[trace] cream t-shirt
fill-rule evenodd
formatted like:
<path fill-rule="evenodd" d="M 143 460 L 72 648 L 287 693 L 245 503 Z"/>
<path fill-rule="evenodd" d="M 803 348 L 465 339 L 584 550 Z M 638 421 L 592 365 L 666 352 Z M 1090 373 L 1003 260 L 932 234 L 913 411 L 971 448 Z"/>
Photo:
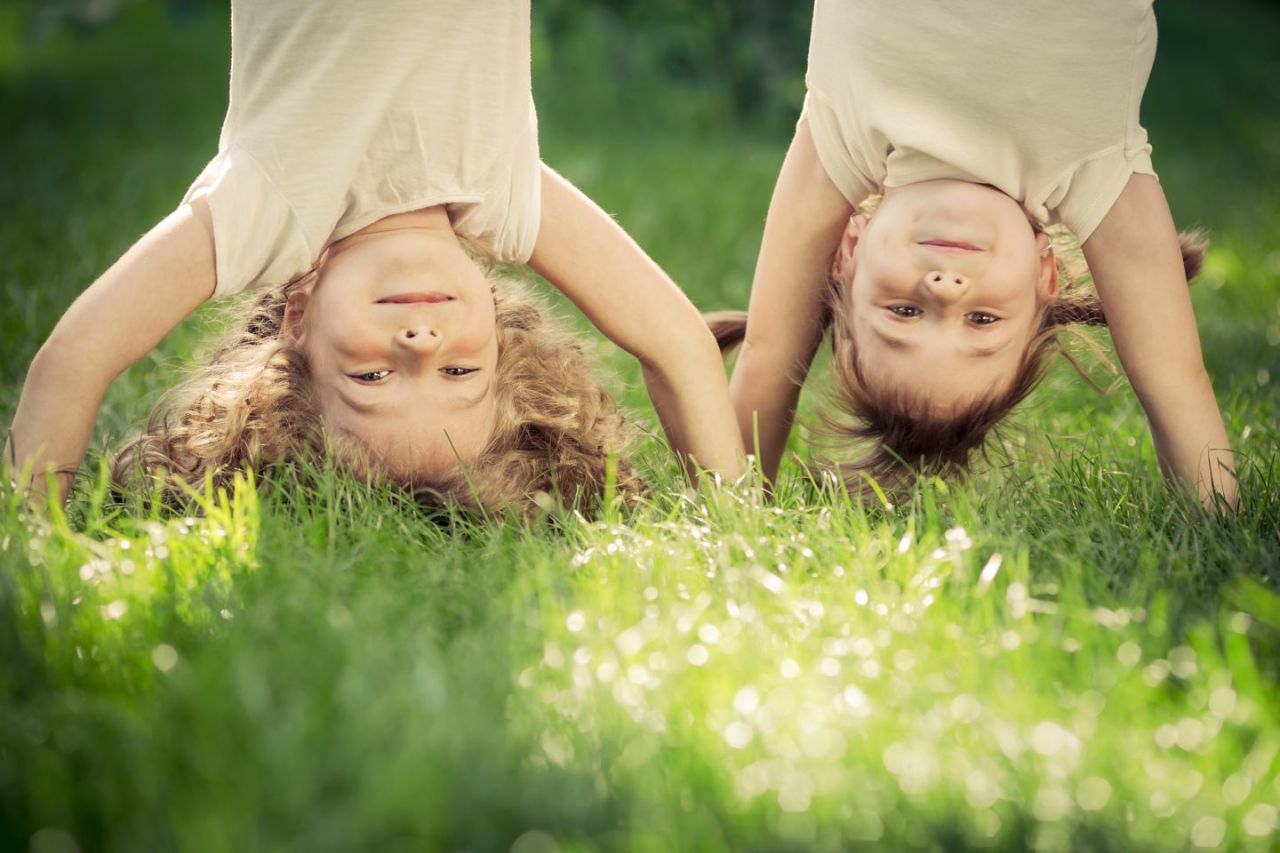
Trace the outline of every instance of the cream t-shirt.
<path fill-rule="evenodd" d="M 185 200 L 206 196 L 213 218 L 218 297 L 251 285 L 278 285 L 311 267 L 325 246 L 389 215 L 445 203 L 455 231 L 502 262 L 525 262 L 533 251 L 540 220 L 540 162 L 530 77 L 530 12 L 529 0 L 236 0 L 233 4 L 230 100 L 216 156 L 196 180 Z"/>
<path fill-rule="evenodd" d="M 806 115 L 820 160 L 836 186 L 852 203 L 883 189 L 934 179 L 954 178 L 992 185 L 1017 200 L 1042 223 L 1061 221 L 1084 242 L 1109 210 L 1133 173 L 1154 174 L 1146 133 L 1139 123 L 1139 107 L 1155 54 L 1156 29 L 1151 0 L 922 0 L 908 4 L 869 0 L 816 0 L 808 61 Z"/>

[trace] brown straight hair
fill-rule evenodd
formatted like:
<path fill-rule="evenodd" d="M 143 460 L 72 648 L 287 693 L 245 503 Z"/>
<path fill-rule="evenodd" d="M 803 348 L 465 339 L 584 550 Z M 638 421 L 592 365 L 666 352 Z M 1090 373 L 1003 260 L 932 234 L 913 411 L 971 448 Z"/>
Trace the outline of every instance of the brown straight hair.
<path fill-rule="evenodd" d="M 978 456 L 985 456 L 988 435 L 1037 387 L 1054 355 L 1063 355 L 1083 375 L 1083 368 L 1062 344 L 1058 333 L 1075 331 L 1083 326 L 1107 326 L 1105 312 L 1069 233 L 1057 230 L 1053 235 L 1060 282 L 1057 298 L 1043 306 L 1040 324 L 1007 391 L 975 402 L 943 417 L 905 389 L 874 389 L 863 380 L 847 305 L 840 282 L 830 280 L 827 295 L 827 324 L 832 336 L 834 381 L 829 405 L 820 415 L 831 445 L 857 444 L 867 448 L 859 458 L 835 464 L 851 493 L 868 497 L 873 491 L 869 479 L 886 492 L 898 492 L 920 476 L 935 475 L 963 477 Z M 744 341 L 748 315 L 742 311 L 717 311 L 703 315 L 724 352 Z M 1207 242 L 1202 232 L 1192 231 L 1178 234 L 1187 281 L 1200 271 Z"/>

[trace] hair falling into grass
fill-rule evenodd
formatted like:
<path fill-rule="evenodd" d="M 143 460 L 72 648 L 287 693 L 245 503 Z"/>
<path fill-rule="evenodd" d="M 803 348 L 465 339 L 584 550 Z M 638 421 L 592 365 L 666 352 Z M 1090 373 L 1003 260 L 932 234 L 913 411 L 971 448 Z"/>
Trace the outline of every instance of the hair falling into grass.
<path fill-rule="evenodd" d="M 325 258 L 315 268 L 283 285 L 238 301 L 227 310 L 229 329 L 207 363 L 159 401 L 142 433 L 124 445 L 111 461 L 112 478 L 118 487 L 145 493 L 158 489 L 166 504 L 179 505 L 208 478 L 217 488 L 228 484 L 237 472 L 291 464 L 305 471 L 330 455 L 351 473 L 368 481 L 400 484 L 427 503 L 453 502 L 500 510 L 530 511 L 539 492 L 554 495 L 564 502 L 594 504 L 604 494 L 608 472 L 621 499 L 630 500 L 645 492 L 645 484 L 624 459 L 635 433 L 592 368 L 586 346 L 520 279 L 491 270 L 498 337 L 498 421 L 481 454 L 436 480 L 387 469 L 359 439 L 327 429 L 305 354 L 282 332 L 289 296 L 314 287 Z M 606 470 L 611 457 L 615 471 Z"/>
<path fill-rule="evenodd" d="M 123 449 L 113 469 L 123 488 L 160 489 L 169 503 L 206 481 L 223 484 L 237 471 L 328 458 L 369 481 L 389 483 L 432 500 L 525 512 L 537 494 L 584 506 L 601 501 L 607 458 L 626 454 L 631 432 L 594 370 L 583 344 L 519 283 L 494 277 L 494 264 L 527 265 L 571 301 L 602 334 L 636 359 L 675 456 L 691 478 L 704 469 L 736 478 L 744 459 L 718 349 L 693 303 L 612 217 L 541 159 L 531 76 L 531 12 L 527 1 L 494 5 L 442 0 L 423 8 L 361 0 L 359 5 L 287 0 L 238 0 L 233 4 L 229 104 L 215 155 L 171 213 L 155 225 L 74 301 L 32 359 L 13 420 L 7 452 L 23 492 L 42 493 L 50 470 L 61 498 L 70 489 L 108 387 L 204 302 L 253 290 L 207 365 L 161 403 L 143 435 Z M 624 460 L 614 483 L 618 495 L 635 496 L 644 486 Z"/>
<path fill-rule="evenodd" d="M 1056 294 L 1041 306 L 1038 327 L 1007 390 L 991 398 L 980 398 L 954 410 L 939 412 L 908 388 L 873 386 L 863 376 L 848 300 L 843 295 L 844 285 L 836 277 L 828 277 L 827 312 L 823 326 L 832 346 L 832 383 L 824 409 L 820 411 L 820 435 L 837 455 L 851 447 L 862 451 L 855 459 L 838 459 L 833 465 L 852 494 L 870 497 L 874 492 L 868 477 L 887 493 L 908 489 L 919 476 L 963 477 L 979 458 L 985 458 L 989 438 L 1009 414 L 1035 390 L 1055 358 L 1062 357 L 1088 382 L 1088 371 L 1071 350 L 1070 341 L 1078 341 L 1100 360 L 1107 356 L 1084 331 L 1085 327 L 1106 327 L 1106 314 L 1071 234 L 1063 228 L 1049 229 L 1059 284 Z M 704 315 L 722 349 L 727 352 L 740 345 L 746 332 L 747 311 L 715 311 Z M 1186 277 L 1190 282 L 1199 272 L 1208 242 L 1202 231 L 1185 231 L 1179 235 Z M 874 201 L 863 208 L 874 211 Z"/>
<path fill-rule="evenodd" d="M 1237 505 L 1233 454 L 1201 348 L 1188 282 L 1201 263 L 1203 240 L 1178 231 L 1157 174 L 1139 108 L 1156 52 L 1156 20 L 1149 1 L 1086 0 L 1087 9 L 1022 4 L 1014 11 L 993 2 L 957 7 L 935 2 L 911 13 L 877 4 L 818 0 L 814 7 L 804 103 L 769 206 L 746 317 L 720 318 L 722 340 L 742 340 L 730 388 L 745 445 L 756 440 L 765 477 L 775 477 L 809 366 L 829 328 L 835 355 L 833 400 L 825 424 L 838 442 L 871 442 L 864 456 L 841 466 L 859 492 L 865 476 L 892 490 L 919 473 L 961 473 L 982 453 L 987 435 L 1037 385 L 1063 331 L 1092 324 L 1108 328 L 1122 369 L 1144 409 L 1160 469 L 1176 488 L 1190 493 L 1207 507 Z"/>

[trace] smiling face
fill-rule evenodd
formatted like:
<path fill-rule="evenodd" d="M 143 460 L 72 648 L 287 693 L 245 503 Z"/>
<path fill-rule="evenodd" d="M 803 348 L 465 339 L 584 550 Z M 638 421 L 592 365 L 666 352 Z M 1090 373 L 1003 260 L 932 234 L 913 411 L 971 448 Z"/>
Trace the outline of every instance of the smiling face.
<path fill-rule="evenodd" d="M 459 244 L 445 219 L 416 214 L 387 218 L 333 245 L 311 294 L 290 297 L 283 330 L 306 355 L 326 423 L 332 431 L 356 438 L 392 476 L 414 482 L 431 481 L 457 473 L 458 462 L 474 459 L 487 444 L 495 426 L 496 400 L 494 383 L 498 354 L 494 299 L 487 278 Z"/>
<path fill-rule="evenodd" d="M 935 415 L 943 416 L 977 400 L 992 398 L 1008 389 L 1041 322 L 1043 307 L 1056 294 L 1057 272 L 1047 236 L 1035 232 L 1017 201 L 991 187 L 961 181 L 939 180 L 890 189 L 871 218 L 852 217 L 834 259 L 833 275 L 841 282 L 853 339 L 857 342 L 858 373 L 867 385 L 899 389 L 926 402 Z"/>

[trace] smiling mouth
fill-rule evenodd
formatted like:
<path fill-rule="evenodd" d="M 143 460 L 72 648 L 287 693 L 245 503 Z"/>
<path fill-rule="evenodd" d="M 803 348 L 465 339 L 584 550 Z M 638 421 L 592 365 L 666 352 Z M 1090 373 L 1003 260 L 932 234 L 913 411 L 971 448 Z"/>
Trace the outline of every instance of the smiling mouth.
<path fill-rule="evenodd" d="M 973 244 L 965 242 L 942 240 L 929 240 L 925 241 L 920 241 L 919 245 L 929 246 L 934 248 L 958 250 L 977 252 L 983 250 L 979 247 Z"/>
<path fill-rule="evenodd" d="M 412 292 L 392 295 L 377 300 L 377 304 L 434 304 L 452 301 L 455 297 L 436 292 Z"/>

